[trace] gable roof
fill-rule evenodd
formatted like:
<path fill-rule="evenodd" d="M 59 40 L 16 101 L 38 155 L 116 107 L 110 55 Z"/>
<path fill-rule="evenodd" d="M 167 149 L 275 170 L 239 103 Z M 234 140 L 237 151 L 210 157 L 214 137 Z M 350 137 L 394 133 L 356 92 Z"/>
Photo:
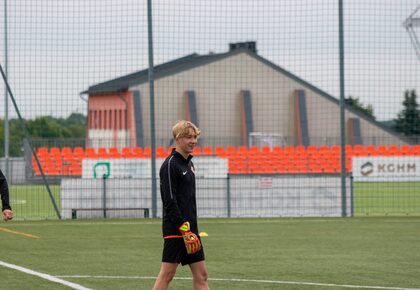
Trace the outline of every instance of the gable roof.
<path fill-rule="evenodd" d="M 172 75 L 177 73 L 220 60 L 245 50 L 243 49 L 238 49 L 238 51 L 218 54 L 200 55 L 195 53 L 155 66 L 154 67 L 154 78 L 157 79 Z M 88 90 L 82 92 L 82 94 L 99 94 L 125 91 L 129 89 L 129 87 L 148 82 L 148 68 L 134 73 L 101 83 L 89 87 Z"/>
<path fill-rule="evenodd" d="M 339 106 L 340 104 L 339 100 L 317 87 L 302 79 L 281 67 L 260 56 L 247 48 L 237 48 L 225 53 L 202 55 L 195 53 L 158 65 L 154 66 L 154 79 L 160 79 L 172 75 L 197 67 L 201 66 L 230 57 L 241 53 L 245 53 L 298 83 Z M 140 71 L 130 74 L 108 81 L 91 86 L 87 90 L 82 92 L 82 94 L 91 94 L 96 95 L 115 92 L 120 92 L 127 91 L 130 87 L 149 82 L 148 75 L 148 68 Z M 372 124 L 373 124 L 381 129 L 407 143 L 412 143 L 412 141 L 404 136 L 399 134 L 395 131 L 379 122 L 362 112 L 346 104 L 344 109 Z"/>

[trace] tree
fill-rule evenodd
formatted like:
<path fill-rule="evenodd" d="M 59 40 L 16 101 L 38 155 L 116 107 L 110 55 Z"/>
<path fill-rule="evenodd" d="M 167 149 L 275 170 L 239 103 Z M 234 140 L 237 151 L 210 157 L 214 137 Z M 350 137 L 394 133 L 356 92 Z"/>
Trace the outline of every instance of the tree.
<path fill-rule="evenodd" d="M 369 104 L 366 106 L 362 103 L 358 97 L 354 98 L 351 96 L 348 97 L 350 98 L 345 99 L 345 103 L 354 109 L 364 114 L 368 117 L 375 119 L 373 108 L 371 104 Z"/>
<path fill-rule="evenodd" d="M 55 145 L 57 140 L 59 144 L 64 144 L 70 147 L 77 140 L 84 140 L 86 133 L 86 117 L 81 114 L 72 114 L 67 118 L 56 118 L 49 116 L 45 116 L 39 117 L 33 120 L 26 120 L 24 121 L 32 140 L 36 140 L 39 144 L 50 144 L 53 140 Z M 10 156 L 22 156 L 23 152 L 23 140 L 25 137 L 23 133 L 21 121 L 17 119 L 11 119 L 9 122 L 9 139 L 9 150 Z M 0 152 L 1 156 L 4 156 L 4 120 L 0 119 Z"/>
<path fill-rule="evenodd" d="M 415 90 L 406 90 L 404 94 L 403 108 L 395 121 L 394 129 L 399 132 L 406 136 L 412 137 L 416 136 L 420 136 L 420 112 L 418 108 L 420 106 L 417 102 L 417 98 Z"/>

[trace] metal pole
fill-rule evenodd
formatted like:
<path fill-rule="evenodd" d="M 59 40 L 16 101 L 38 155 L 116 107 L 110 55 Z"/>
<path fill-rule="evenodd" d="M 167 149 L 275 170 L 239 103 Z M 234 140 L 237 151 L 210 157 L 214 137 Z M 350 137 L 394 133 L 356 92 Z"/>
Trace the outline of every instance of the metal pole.
<path fill-rule="evenodd" d="M 350 209 L 351 212 L 350 213 L 352 218 L 354 215 L 354 178 L 352 173 L 350 176 L 350 206 L 351 204 Z"/>
<path fill-rule="evenodd" d="M 155 218 L 157 217 L 157 191 L 156 168 L 156 156 L 155 152 L 156 147 L 155 134 L 155 117 L 154 94 L 154 75 L 153 52 L 153 45 L 152 22 L 152 0 L 147 0 L 148 20 L 148 45 L 149 67 L 148 72 L 150 96 L 150 119 L 151 141 L 151 167 L 152 171 L 151 175 L 152 181 L 152 217 Z"/>
<path fill-rule="evenodd" d="M 344 63 L 344 39 L 343 16 L 343 0 L 339 0 L 339 65 L 340 87 L 340 128 L 341 150 L 341 189 L 342 211 L 342 215 L 343 217 L 347 216 L 346 209 L 346 168 L 345 139 L 345 86 Z"/>
<path fill-rule="evenodd" d="M 231 218 L 231 186 L 230 175 L 228 172 L 227 181 L 227 217 Z"/>
<path fill-rule="evenodd" d="M 5 168 L 5 173 L 6 177 L 10 178 L 9 165 L 9 123 L 8 110 L 9 112 L 8 105 L 8 92 L 7 88 L 5 88 L 4 111 L 4 146 Z M 8 28 L 7 23 L 8 25 L 7 14 L 7 0 L 4 0 L 4 47 L 5 55 L 4 68 L 4 72 L 7 79 L 8 71 Z"/>
<path fill-rule="evenodd" d="M 107 206 L 106 197 L 106 182 L 107 176 L 105 173 L 102 178 L 103 178 L 103 200 L 102 198 L 103 204 L 102 203 L 103 213 L 103 218 L 106 219 L 107 217 L 106 211 Z"/>
<path fill-rule="evenodd" d="M 0 72 L 4 81 L 7 90 L 11 98 L 13 105 L 18 116 L 20 122 L 21 128 L 28 142 L 28 144 L 31 150 L 32 155 L 34 158 L 40 171 L 43 181 L 48 193 L 53 206 L 58 218 L 61 219 L 61 215 L 60 213 L 54 197 L 50 188 L 47 180 L 35 150 L 30 137 L 29 132 L 24 121 L 24 120 L 21 115 L 13 94 L 10 87 L 2 66 L 0 65 Z"/>

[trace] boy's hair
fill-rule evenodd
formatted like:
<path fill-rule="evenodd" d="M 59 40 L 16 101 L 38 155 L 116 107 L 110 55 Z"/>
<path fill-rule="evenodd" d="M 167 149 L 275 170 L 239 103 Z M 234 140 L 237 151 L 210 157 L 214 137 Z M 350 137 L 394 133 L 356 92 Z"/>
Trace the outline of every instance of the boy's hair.
<path fill-rule="evenodd" d="M 180 120 L 182 121 L 179 121 L 173 126 L 172 131 L 173 137 L 175 141 L 178 138 L 187 136 L 189 133 L 189 129 L 191 128 L 197 136 L 198 137 L 199 136 L 201 132 L 199 128 L 192 123 L 192 122 L 184 120 Z"/>

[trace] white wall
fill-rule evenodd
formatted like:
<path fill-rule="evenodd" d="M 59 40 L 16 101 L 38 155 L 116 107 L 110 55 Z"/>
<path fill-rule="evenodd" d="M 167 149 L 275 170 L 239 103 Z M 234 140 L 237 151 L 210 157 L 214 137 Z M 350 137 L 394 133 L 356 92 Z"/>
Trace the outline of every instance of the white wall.
<path fill-rule="evenodd" d="M 198 213 L 200 217 L 227 217 L 230 213 L 230 217 L 283 217 L 330 216 L 341 216 L 341 184 L 340 177 L 322 176 L 275 176 L 271 177 L 249 176 L 234 176 L 229 179 L 197 179 L 197 201 Z M 106 208 L 117 208 L 122 210 L 113 212 L 113 216 L 120 217 L 143 217 L 143 210 L 126 210 L 138 208 L 152 208 L 151 187 L 151 179 L 107 179 L 106 184 Z M 71 218 L 72 209 L 89 209 L 79 213 L 85 218 L 102 217 L 103 211 L 99 210 L 91 211 L 92 208 L 101 209 L 103 205 L 103 179 L 63 179 L 61 185 L 61 214 L 64 219 Z M 350 185 L 348 181 L 347 186 L 347 214 L 350 215 Z M 157 215 L 161 217 L 162 210 L 159 187 L 158 190 Z"/>

